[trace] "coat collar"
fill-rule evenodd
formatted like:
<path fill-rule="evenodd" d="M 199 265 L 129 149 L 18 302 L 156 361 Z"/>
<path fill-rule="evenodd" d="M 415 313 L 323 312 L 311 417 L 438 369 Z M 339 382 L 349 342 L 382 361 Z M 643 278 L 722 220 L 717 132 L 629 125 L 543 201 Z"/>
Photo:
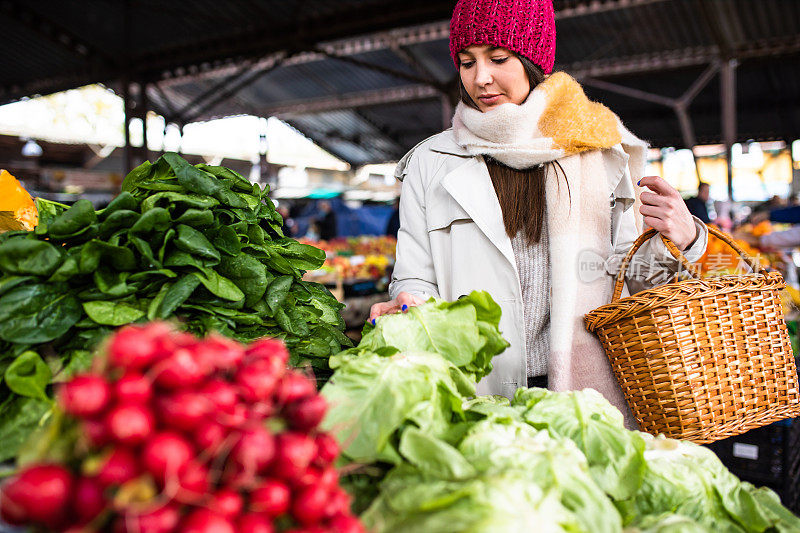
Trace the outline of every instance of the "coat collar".
<path fill-rule="evenodd" d="M 462 157 L 474 157 L 465 148 L 456 142 L 454 133 L 452 128 L 449 128 L 438 135 L 431 141 L 430 150 L 440 153 L 454 155 Z"/>
<path fill-rule="evenodd" d="M 479 228 L 510 263 L 515 270 L 516 263 L 510 239 L 505 231 L 502 213 L 488 170 L 482 158 L 467 154 L 468 159 L 461 165 L 452 170 L 442 178 L 441 185 L 450 195 L 469 215 Z"/>

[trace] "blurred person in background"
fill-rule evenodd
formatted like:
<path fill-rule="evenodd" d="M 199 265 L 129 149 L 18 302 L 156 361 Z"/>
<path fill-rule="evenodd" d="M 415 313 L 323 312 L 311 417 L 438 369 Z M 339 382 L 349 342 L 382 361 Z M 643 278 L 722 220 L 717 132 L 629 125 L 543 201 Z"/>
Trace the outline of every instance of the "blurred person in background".
<path fill-rule="evenodd" d="M 386 235 L 391 236 L 397 238 L 400 225 L 399 204 L 399 198 L 394 201 L 393 207 L 393 211 L 391 216 L 387 224 L 386 231 L 385 230 Z"/>
<path fill-rule="evenodd" d="M 686 199 L 685 202 L 688 209 L 691 214 L 699 219 L 706 224 L 710 223 L 710 219 L 707 206 L 709 199 L 710 187 L 708 183 L 700 182 L 696 196 Z"/>
<path fill-rule="evenodd" d="M 330 202 L 326 201 L 321 201 L 318 206 L 322 216 L 317 219 L 316 223 L 319 230 L 319 237 L 321 240 L 328 241 L 336 238 L 338 234 L 337 225 L 337 218 Z"/>
<path fill-rule="evenodd" d="M 284 236 L 291 237 L 295 237 L 297 232 L 297 228 L 295 220 L 291 217 L 289 208 L 284 205 L 280 205 L 277 209 L 278 212 L 281 216 L 283 221 L 282 224 L 282 229 Z"/>

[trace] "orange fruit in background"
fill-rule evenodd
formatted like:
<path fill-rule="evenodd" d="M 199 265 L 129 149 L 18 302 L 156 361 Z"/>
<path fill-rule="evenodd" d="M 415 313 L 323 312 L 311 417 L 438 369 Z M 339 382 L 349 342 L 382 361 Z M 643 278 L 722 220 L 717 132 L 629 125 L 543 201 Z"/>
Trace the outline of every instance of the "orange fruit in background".
<path fill-rule="evenodd" d="M 768 221 L 763 221 L 753 227 L 751 231 L 752 235 L 758 237 L 772 232 L 772 224 Z"/>
<path fill-rule="evenodd" d="M 5 170 L 0 169 L 0 212 L 10 212 L 15 220 L 19 222 L 25 229 L 29 231 L 33 230 L 38 223 L 38 213 L 33 199 L 30 195 L 22 186 L 17 179 Z"/>

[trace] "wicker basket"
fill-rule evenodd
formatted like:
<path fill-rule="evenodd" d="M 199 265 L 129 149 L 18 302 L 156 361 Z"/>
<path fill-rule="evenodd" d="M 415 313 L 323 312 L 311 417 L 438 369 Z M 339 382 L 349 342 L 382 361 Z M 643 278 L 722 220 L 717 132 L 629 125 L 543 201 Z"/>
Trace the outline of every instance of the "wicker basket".
<path fill-rule="evenodd" d="M 778 293 L 785 286 L 781 273 L 765 271 L 724 233 L 709 226 L 709 231 L 732 247 L 753 268 L 753 273 L 701 279 L 696 269 L 668 239 L 662 238 L 670 252 L 694 278 L 666 284 L 620 299 L 626 271 L 633 256 L 641 245 L 657 233 L 650 229 L 638 238 L 624 260 L 617 276 L 611 303 L 595 309 L 585 317 L 586 327 L 599 337 L 630 407 L 644 432 L 705 443 L 736 435 L 781 419 L 800 415 L 800 397 L 796 367 Z"/>

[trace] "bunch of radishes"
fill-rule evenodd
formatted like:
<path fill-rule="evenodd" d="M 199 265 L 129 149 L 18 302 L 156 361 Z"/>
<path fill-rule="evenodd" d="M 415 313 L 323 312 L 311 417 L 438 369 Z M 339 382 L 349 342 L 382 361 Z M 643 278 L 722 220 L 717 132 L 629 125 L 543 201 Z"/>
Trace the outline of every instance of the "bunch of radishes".
<path fill-rule="evenodd" d="M 313 381 L 300 372 L 287 369 L 288 352 L 280 341 L 265 338 L 246 347 L 218 335 L 199 339 L 163 323 L 124 327 L 109 340 L 103 365 L 93 373 L 76 376 L 59 390 L 59 403 L 66 414 L 79 421 L 81 438 L 75 446 L 74 458 L 66 464 L 32 464 L 4 485 L 0 494 L 0 513 L 5 522 L 59 531 L 102 531 L 152 533 L 269 533 L 274 531 L 337 532 L 363 532 L 362 526 L 350 512 L 350 497 L 338 486 L 338 475 L 332 464 L 338 453 L 337 443 L 330 435 L 315 430 L 326 412 L 325 400 L 317 394 Z"/>

